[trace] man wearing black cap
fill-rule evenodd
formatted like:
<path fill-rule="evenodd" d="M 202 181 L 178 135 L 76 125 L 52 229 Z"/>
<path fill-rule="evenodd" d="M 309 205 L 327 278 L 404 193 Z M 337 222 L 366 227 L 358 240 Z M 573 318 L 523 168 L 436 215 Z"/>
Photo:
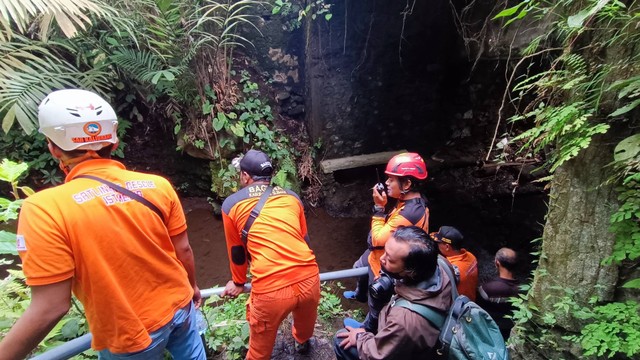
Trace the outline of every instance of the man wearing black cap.
<path fill-rule="evenodd" d="M 475 302 L 478 283 L 478 272 L 477 259 L 473 254 L 462 247 L 464 238 L 460 231 L 454 227 L 450 226 L 441 226 L 438 232 L 430 234 L 432 238 L 438 245 L 441 254 L 447 258 L 447 260 L 459 270 L 459 281 L 457 288 L 459 293 L 466 296 Z"/>
<path fill-rule="evenodd" d="M 315 324 L 320 296 L 319 272 L 313 251 L 309 248 L 306 222 L 303 206 L 297 194 L 277 186 L 269 186 L 273 169 L 270 159 L 261 151 L 249 150 L 240 161 L 240 184 L 242 189 L 227 198 L 221 206 L 232 280 L 228 282 L 222 295 L 234 297 L 243 292 L 249 261 L 251 262 L 252 288 L 247 308 L 247 317 L 250 327 L 249 349 L 246 359 L 270 359 L 279 324 L 292 312 L 293 316 L 292 334 L 296 342 L 296 350 L 301 353 L 307 352 Z"/>

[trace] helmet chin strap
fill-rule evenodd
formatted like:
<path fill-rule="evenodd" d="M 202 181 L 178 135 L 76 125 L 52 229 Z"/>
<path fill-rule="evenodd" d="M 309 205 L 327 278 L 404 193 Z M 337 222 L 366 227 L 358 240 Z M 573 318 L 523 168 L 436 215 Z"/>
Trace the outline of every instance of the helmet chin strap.
<path fill-rule="evenodd" d="M 401 189 L 400 191 L 400 195 L 401 193 L 402 197 L 410 192 L 411 192 L 411 186 L 407 189 Z M 404 187 L 405 183 L 405 181 L 401 181 L 401 186 Z M 411 180 L 406 180 L 409 181 Z"/>
<path fill-rule="evenodd" d="M 99 159 L 101 158 L 95 151 L 91 150 L 87 150 L 83 155 L 76 157 L 68 159 L 59 159 L 59 167 L 64 173 L 66 176 L 70 172 L 71 168 L 78 163 L 90 159 Z"/>

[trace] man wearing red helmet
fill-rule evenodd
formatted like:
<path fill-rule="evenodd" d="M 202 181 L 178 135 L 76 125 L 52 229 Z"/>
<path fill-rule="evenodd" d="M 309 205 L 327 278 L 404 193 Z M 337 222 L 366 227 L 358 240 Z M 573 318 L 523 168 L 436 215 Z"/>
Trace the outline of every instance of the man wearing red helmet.
<path fill-rule="evenodd" d="M 426 165 L 420 155 L 416 153 L 402 153 L 391 158 L 387 165 L 385 172 L 388 176 L 385 183 L 387 191 L 378 191 L 374 186 L 372 193 L 374 203 L 371 229 L 367 241 L 368 248 L 353 267 L 369 266 L 369 277 L 361 278 L 355 291 L 345 291 L 345 297 L 362 301 L 368 298 L 369 312 L 362 326 L 369 331 L 376 332 L 379 312 L 388 300 L 387 296 L 378 297 L 372 296 L 367 290 L 369 284 L 380 278 L 381 271 L 380 258 L 384 253 L 384 247 L 387 241 L 398 227 L 415 225 L 428 232 L 429 212 L 427 201 L 422 195 L 419 190 L 422 181 L 426 180 L 428 175 Z M 397 199 L 395 206 L 387 213 L 386 207 L 389 197 Z M 393 289 L 391 288 L 389 294 L 389 298 Z M 352 320 L 349 325 L 355 325 Z"/>

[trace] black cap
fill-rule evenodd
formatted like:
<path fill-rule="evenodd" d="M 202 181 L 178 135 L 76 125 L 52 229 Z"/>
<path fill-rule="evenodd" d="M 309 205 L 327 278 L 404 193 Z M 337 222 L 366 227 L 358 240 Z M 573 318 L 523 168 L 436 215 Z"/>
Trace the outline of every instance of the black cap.
<path fill-rule="evenodd" d="M 240 169 L 253 177 L 270 177 L 273 171 L 273 167 L 269 158 L 264 152 L 255 150 L 249 150 L 240 161 Z"/>
<path fill-rule="evenodd" d="M 459 249 L 462 247 L 464 238 L 460 231 L 455 228 L 451 226 L 442 226 L 437 233 L 432 233 L 431 236 L 435 242 L 440 242 L 450 244 L 454 248 Z"/>

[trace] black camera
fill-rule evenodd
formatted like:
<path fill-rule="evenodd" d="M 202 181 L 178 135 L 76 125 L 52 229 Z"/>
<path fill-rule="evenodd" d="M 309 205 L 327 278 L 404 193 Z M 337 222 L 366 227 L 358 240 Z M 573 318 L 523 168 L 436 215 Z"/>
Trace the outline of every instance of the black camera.
<path fill-rule="evenodd" d="M 385 191 L 385 185 L 382 183 L 377 183 L 375 186 L 375 188 L 381 196 Z"/>
<path fill-rule="evenodd" d="M 394 290 L 395 280 L 382 270 L 379 277 L 369 286 L 369 291 L 372 298 L 386 302 L 388 302 L 393 294 Z"/>

